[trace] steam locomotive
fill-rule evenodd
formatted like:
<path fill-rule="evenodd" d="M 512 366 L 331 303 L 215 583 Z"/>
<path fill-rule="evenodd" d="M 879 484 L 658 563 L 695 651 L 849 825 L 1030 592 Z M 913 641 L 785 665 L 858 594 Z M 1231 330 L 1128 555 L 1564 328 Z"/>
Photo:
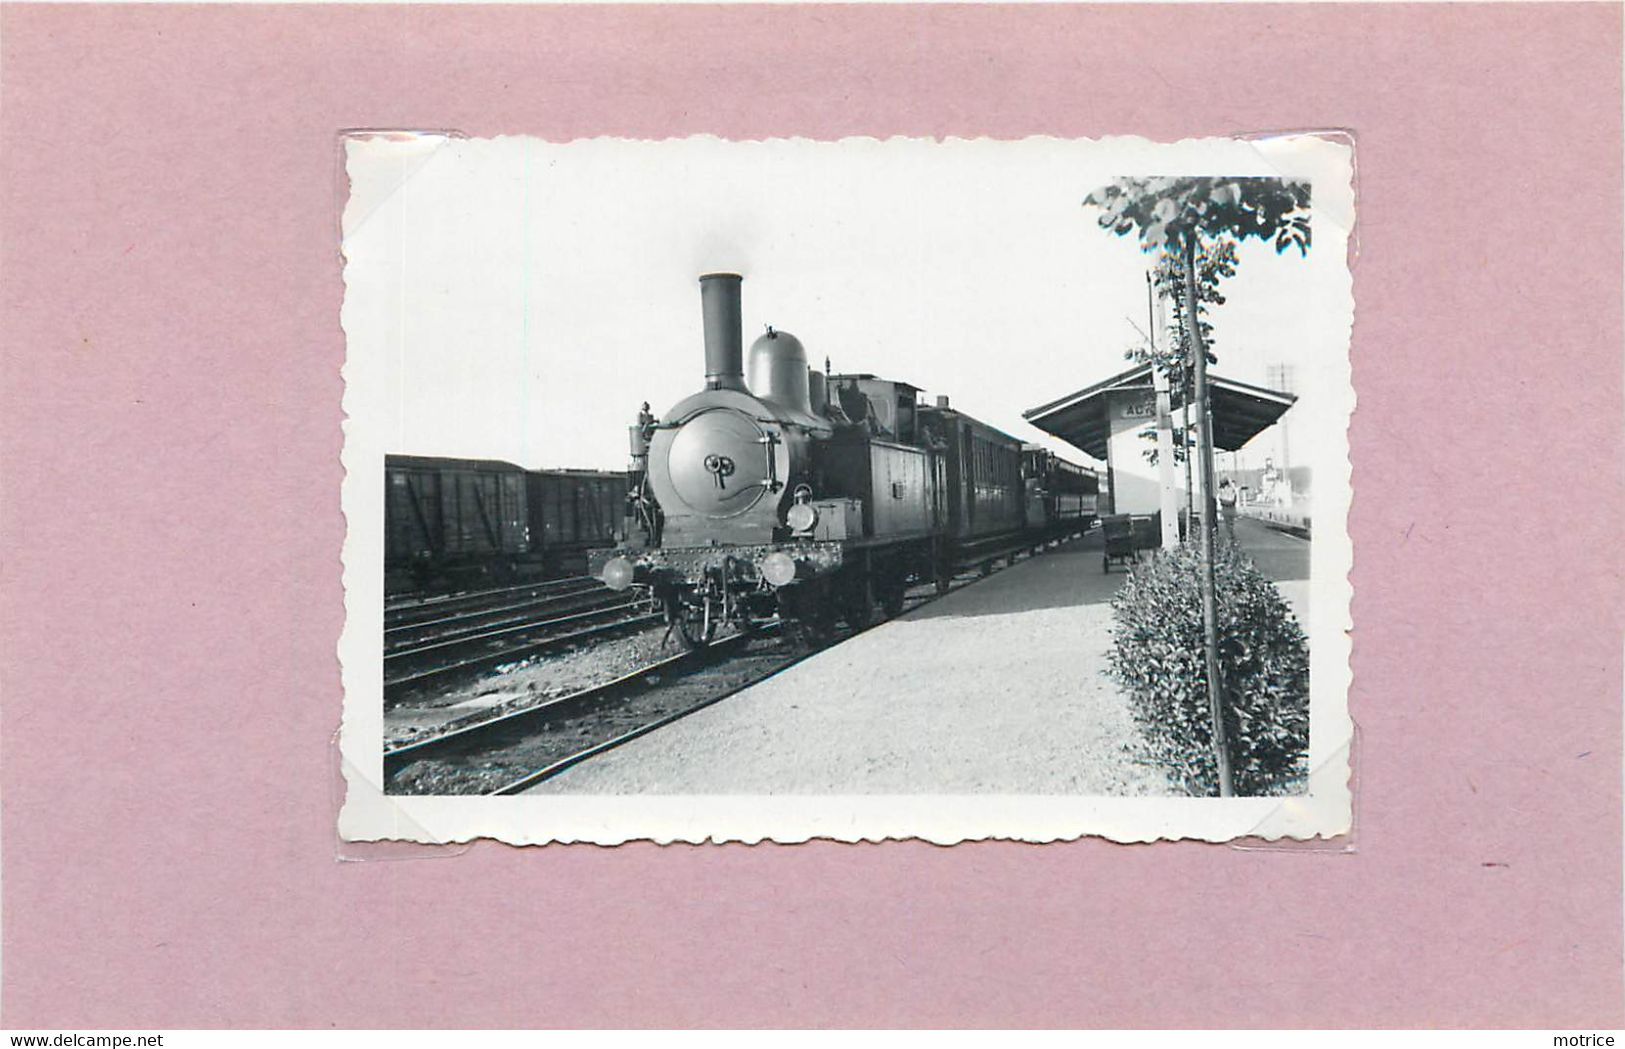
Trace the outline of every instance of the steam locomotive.
<path fill-rule="evenodd" d="M 943 592 L 960 567 L 982 565 L 1086 528 L 1094 519 L 1101 481 L 1095 471 L 1068 462 L 952 409 L 944 396 L 923 404 L 916 386 L 867 374 L 834 374 L 809 369 L 805 348 L 791 333 L 769 329 L 752 344 L 746 364 L 741 327 L 740 275 L 720 273 L 700 277 L 706 370 L 704 389 L 677 403 L 658 421 L 645 409 L 631 432 L 627 542 L 590 555 L 591 571 L 615 590 L 642 583 L 653 588 L 680 643 L 689 649 L 707 644 L 723 622 L 748 630 L 775 615 L 818 639 L 840 618 L 859 629 L 873 620 L 877 605 L 889 616 L 901 611 L 908 586 L 932 581 Z"/>

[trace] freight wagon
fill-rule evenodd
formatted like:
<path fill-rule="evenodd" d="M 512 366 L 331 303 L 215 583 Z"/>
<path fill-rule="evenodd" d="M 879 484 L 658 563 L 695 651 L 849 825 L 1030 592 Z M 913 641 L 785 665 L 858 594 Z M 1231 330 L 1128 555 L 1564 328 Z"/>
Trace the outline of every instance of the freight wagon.
<path fill-rule="evenodd" d="M 588 550 L 618 542 L 627 492 L 625 473 L 583 470 L 528 470 L 504 461 L 392 455 L 385 459 L 385 591 L 391 594 L 412 590 L 445 590 L 585 572 Z"/>

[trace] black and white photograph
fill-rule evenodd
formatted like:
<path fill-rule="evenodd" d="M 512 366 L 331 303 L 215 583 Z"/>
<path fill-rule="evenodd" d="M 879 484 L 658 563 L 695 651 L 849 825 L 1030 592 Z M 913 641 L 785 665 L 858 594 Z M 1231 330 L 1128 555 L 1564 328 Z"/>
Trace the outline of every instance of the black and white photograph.
<path fill-rule="evenodd" d="M 566 143 L 406 131 L 353 134 L 344 144 L 346 606 L 343 836 L 355 840 L 562 842 L 1024 839 L 1312 838 L 1349 827 L 1349 350 L 1353 145 L 1333 134 L 1202 140 L 586 140 Z"/>

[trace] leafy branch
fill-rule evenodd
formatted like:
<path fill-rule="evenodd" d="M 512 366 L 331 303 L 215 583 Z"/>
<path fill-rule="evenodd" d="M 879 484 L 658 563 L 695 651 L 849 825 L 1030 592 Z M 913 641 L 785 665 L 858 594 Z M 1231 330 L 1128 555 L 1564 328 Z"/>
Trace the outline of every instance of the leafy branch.
<path fill-rule="evenodd" d="M 1100 209 L 1099 226 L 1121 236 L 1138 231 L 1144 250 L 1180 258 L 1180 250 L 1190 242 L 1218 242 L 1227 237 L 1238 241 L 1254 237 L 1273 242 L 1278 253 L 1295 246 L 1306 256 L 1311 237 L 1309 216 L 1310 188 L 1306 181 L 1264 177 L 1121 177 L 1087 195 L 1085 205 Z"/>

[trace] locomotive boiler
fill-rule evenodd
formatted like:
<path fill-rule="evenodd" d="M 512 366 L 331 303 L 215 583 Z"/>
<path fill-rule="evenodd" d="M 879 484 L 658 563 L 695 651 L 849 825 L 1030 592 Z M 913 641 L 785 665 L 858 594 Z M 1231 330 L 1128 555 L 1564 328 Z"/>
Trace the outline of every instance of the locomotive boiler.
<path fill-rule="evenodd" d="M 945 397 L 932 406 L 918 402 L 918 387 L 866 374 L 832 375 L 809 368 L 806 351 L 794 335 L 769 328 L 744 353 L 739 275 L 719 273 L 700 277 L 705 354 L 705 386 L 656 420 L 646 414 L 632 430 L 633 476 L 638 478 L 626 544 L 592 555 L 592 571 L 613 588 L 648 585 L 662 603 L 676 636 L 686 648 L 706 644 L 723 622 L 749 630 L 774 615 L 817 638 L 839 617 L 860 628 L 880 609 L 897 614 L 909 584 L 934 581 L 943 590 L 960 561 L 1033 542 L 1048 523 L 1029 521 L 1021 442 L 949 408 Z"/>

